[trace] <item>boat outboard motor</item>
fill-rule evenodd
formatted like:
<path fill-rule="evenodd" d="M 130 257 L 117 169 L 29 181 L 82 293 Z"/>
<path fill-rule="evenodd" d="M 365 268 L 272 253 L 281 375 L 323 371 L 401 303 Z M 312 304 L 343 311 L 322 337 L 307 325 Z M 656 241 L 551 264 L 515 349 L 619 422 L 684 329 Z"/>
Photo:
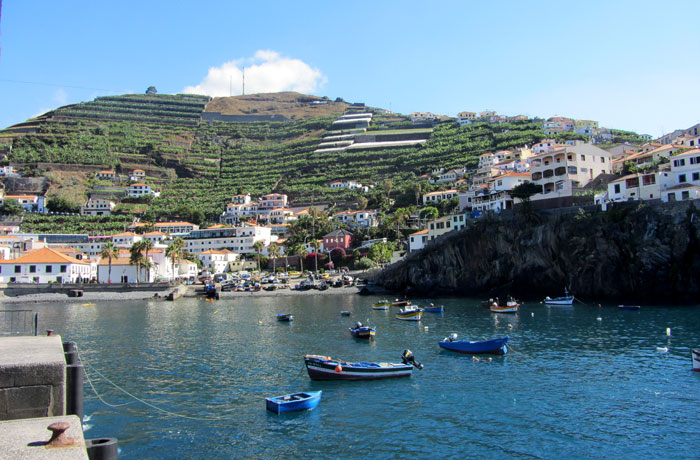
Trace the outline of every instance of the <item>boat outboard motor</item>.
<path fill-rule="evenodd" d="M 363 327 L 362 323 L 358 321 L 357 323 L 356 321 L 356 326 L 357 328 L 361 328 Z"/>
<path fill-rule="evenodd" d="M 406 349 L 402 354 L 402 360 L 403 364 L 410 364 L 420 370 L 423 369 L 423 365 L 420 363 L 416 362 L 412 352 L 410 350 Z"/>

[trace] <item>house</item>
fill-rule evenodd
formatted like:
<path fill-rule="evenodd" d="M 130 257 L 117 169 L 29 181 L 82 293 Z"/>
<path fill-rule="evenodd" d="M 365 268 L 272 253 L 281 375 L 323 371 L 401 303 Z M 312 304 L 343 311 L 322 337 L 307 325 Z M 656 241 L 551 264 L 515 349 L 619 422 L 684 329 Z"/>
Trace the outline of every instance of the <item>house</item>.
<path fill-rule="evenodd" d="M 457 196 L 458 192 L 456 189 L 448 189 L 450 190 L 432 192 L 424 194 L 423 197 L 423 205 L 439 203 L 440 201 L 452 199 L 453 197 Z"/>
<path fill-rule="evenodd" d="M 531 170 L 531 182 L 541 186 L 543 190 L 543 195 L 564 189 L 564 183 L 569 181 L 572 188 L 583 187 L 594 178 L 601 174 L 612 173 L 611 153 L 590 144 L 578 144 L 574 146 L 562 146 L 551 152 L 539 154 L 530 158 Z M 532 200 L 547 198 L 549 197 L 536 195 Z"/>
<path fill-rule="evenodd" d="M 463 176 L 465 172 L 464 167 L 459 169 L 453 169 L 449 171 L 442 173 L 439 177 L 435 182 L 436 183 L 450 182 L 451 183 L 455 181 Z"/>
<path fill-rule="evenodd" d="M 473 194 L 471 205 L 471 210 L 474 212 L 483 213 L 489 211 L 498 213 L 504 210 L 513 208 L 513 200 L 507 190 L 496 190 L 485 187 Z"/>
<path fill-rule="evenodd" d="M 219 221 L 226 224 L 233 225 L 237 225 L 244 220 L 252 218 L 258 215 L 258 202 L 253 203 L 249 202 L 247 203 L 228 203 L 226 209 L 220 216 Z"/>
<path fill-rule="evenodd" d="M 530 173 L 505 172 L 490 179 L 488 183 L 489 188 L 496 191 L 503 191 L 501 190 L 510 191 L 515 187 L 530 180 Z"/>
<path fill-rule="evenodd" d="M 483 168 L 493 166 L 496 162 L 496 156 L 491 152 L 487 152 L 480 155 L 479 158 L 478 168 Z"/>
<path fill-rule="evenodd" d="M 131 263 L 129 251 L 120 251 L 117 257 L 109 258 L 99 258 L 97 265 L 97 279 L 98 283 L 123 283 L 144 282 L 153 278 L 154 268 L 147 269 L 143 268 Z"/>
<path fill-rule="evenodd" d="M 156 192 L 152 191 L 150 186 L 144 183 L 139 182 L 130 184 L 128 193 L 129 197 L 139 197 L 153 195 L 158 196 Z"/>
<path fill-rule="evenodd" d="M 165 240 L 167 236 L 166 233 L 156 230 L 149 232 L 142 235 L 143 239 L 151 241 L 154 244 L 161 243 Z"/>
<path fill-rule="evenodd" d="M 158 222 L 153 224 L 154 229 L 169 235 L 185 235 L 195 230 L 199 230 L 199 226 L 185 221 L 177 221 L 173 222 Z M 129 231 L 134 231 L 139 228 L 142 228 L 150 224 L 139 222 L 128 226 Z"/>
<path fill-rule="evenodd" d="M 329 184 L 330 188 L 341 189 L 345 189 L 343 188 L 352 189 L 364 189 L 364 187 L 360 183 L 353 181 L 334 181 Z"/>
<path fill-rule="evenodd" d="M 258 211 L 267 211 L 273 209 L 279 208 L 283 208 L 287 207 L 288 202 L 288 198 L 286 194 L 271 193 L 271 194 L 265 195 L 258 200 Z"/>
<path fill-rule="evenodd" d="M 336 248 L 341 248 L 346 251 L 350 250 L 353 236 L 351 232 L 343 229 L 338 229 L 323 236 L 322 243 L 323 243 L 322 250 L 325 252 L 329 252 Z"/>
<path fill-rule="evenodd" d="M 112 242 L 114 246 L 125 248 L 130 248 L 135 243 L 142 240 L 142 236 L 136 234 L 132 232 L 123 232 L 118 234 L 112 235 Z"/>
<path fill-rule="evenodd" d="M 72 283 L 91 279 L 91 267 L 89 262 L 73 258 L 48 247 L 32 251 L 16 258 L 7 260 L 0 260 L 0 283 Z"/>
<path fill-rule="evenodd" d="M 574 131 L 576 134 L 587 135 L 593 135 L 595 131 L 599 126 L 597 121 L 587 120 L 574 120 Z"/>
<path fill-rule="evenodd" d="M 673 144 L 680 145 L 687 147 L 696 148 L 700 146 L 700 136 L 696 135 L 684 134 L 673 141 Z"/>
<path fill-rule="evenodd" d="M 19 176 L 19 173 L 15 170 L 13 166 L 8 165 L 6 166 L 0 166 L 0 176 L 11 177 L 15 177 Z"/>
<path fill-rule="evenodd" d="M 273 240 L 271 229 L 268 227 L 251 224 L 243 224 L 237 227 L 233 227 L 195 230 L 183 237 L 186 244 L 185 249 L 190 252 L 198 254 L 204 251 L 213 249 L 217 250 L 228 249 L 239 254 L 255 254 L 256 251 L 253 246 L 255 242 L 260 241 L 267 247 Z"/>
<path fill-rule="evenodd" d="M 440 236 L 453 230 L 452 225 L 452 220 L 451 216 L 444 216 L 439 218 L 428 223 L 428 228 L 427 241 L 433 240 Z"/>
<path fill-rule="evenodd" d="M 661 199 L 661 185 L 657 179 L 657 173 L 647 173 L 645 174 L 634 174 L 628 175 L 610 182 L 608 185 L 607 199 L 613 201 L 619 201 L 657 199 Z"/>
<path fill-rule="evenodd" d="M 110 200 L 95 198 L 90 198 L 81 208 L 81 215 L 102 216 L 106 216 L 111 215 L 111 211 L 115 208 L 116 204 Z"/>
<path fill-rule="evenodd" d="M 457 120 L 459 125 L 462 126 L 470 124 L 477 120 L 477 114 L 474 112 L 462 112 L 458 113 L 458 120 Z"/>
<path fill-rule="evenodd" d="M 118 179 L 118 176 L 114 170 L 101 170 L 103 171 L 98 171 L 96 175 L 96 178 L 100 180 L 111 180 L 113 181 Z"/>
<path fill-rule="evenodd" d="M 545 139 L 533 145 L 532 150 L 533 154 L 547 153 L 552 151 L 559 146 L 553 139 Z"/>
<path fill-rule="evenodd" d="M 689 184 L 682 184 L 676 185 L 667 189 L 662 192 L 662 201 L 669 202 L 700 199 L 700 186 L 688 183 Z"/>
<path fill-rule="evenodd" d="M 130 177 L 130 181 L 133 182 L 137 182 L 142 181 L 145 179 L 146 173 L 145 175 L 145 170 L 141 169 L 134 169 L 131 174 Z"/>
<path fill-rule="evenodd" d="M 210 250 L 204 251 L 198 254 L 198 258 L 202 264 L 202 267 L 207 269 L 212 273 L 223 273 L 229 271 L 229 263 L 237 261 L 240 257 L 239 255 L 227 249 L 221 250 Z"/>
<path fill-rule="evenodd" d="M 642 149 L 642 151 L 630 154 L 622 157 L 617 161 L 615 163 L 618 170 L 622 169 L 624 163 L 629 161 L 638 166 L 643 166 L 648 165 L 662 158 L 670 159 L 671 156 L 678 151 L 688 149 L 682 145 L 674 144 L 666 144 L 652 149 Z"/>
<path fill-rule="evenodd" d="M 574 130 L 574 123 L 571 119 L 563 117 L 552 117 L 544 122 L 542 129 L 546 135 L 555 134 Z"/>
<path fill-rule="evenodd" d="M 424 248 L 427 242 L 428 238 L 428 229 L 424 229 L 417 232 L 413 233 L 409 235 L 409 252 L 412 252 L 420 250 Z"/>
<path fill-rule="evenodd" d="M 251 199 L 250 194 L 240 194 L 238 195 L 234 195 L 231 200 L 232 204 L 240 204 L 244 205 L 250 203 Z"/>
<path fill-rule="evenodd" d="M 29 212 L 46 213 L 47 211 L 45 204 L 45 196 L 29 195 L 6 195 L 0 198 L 0 205 L 4 203 L 9 200 L 13 200 L 17 202 L 25 211 Z"/>
<path fill-rule="evenodd" d="M 409 116 L 411 120 L 414 124 L 432 122 L 438 120 L 438 115 L 431 112 L 412 112 Z"/>
<path fill-rule="evenodd" d="M 497 112 L 490 110 L 485 110 L 479 113 L 479 119 L 487 119 L 487 120 L 493 117 L 497 116 Z"/>
<path fill-rule="evenodd" d="M 379 210 L 356 210 L 354 211 L 345 211 L 334 214 L 333 218 L 345 224 L 354 228 L 363 227 L 365 228 L 378 226 L 378 222 Z"/>

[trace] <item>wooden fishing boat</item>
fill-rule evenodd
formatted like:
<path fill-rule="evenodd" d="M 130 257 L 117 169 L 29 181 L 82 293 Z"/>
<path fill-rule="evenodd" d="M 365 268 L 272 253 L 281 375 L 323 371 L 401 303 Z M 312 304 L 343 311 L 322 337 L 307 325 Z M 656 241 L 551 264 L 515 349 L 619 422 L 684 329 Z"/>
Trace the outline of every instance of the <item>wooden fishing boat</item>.
<path fill-rule="evenodd" d="M 638 305 L 618 305 L 618 308 L 621 310 L 637 311 L 640 310 L 641 307 Z"/>
<path fill-rule="evenodd" d="M 569 296 L 568 289 L 565 288 L 565 296 L 561 297 L 551 298 L 548 295 L 544 300 L 545 304 L 550 305 L 572 305 L 574 300 L 574 296 Z"/>
<path fill-rule="evenodd" d="M 403 309 L 399 310 L 399 312 L 395 315 L 397 319 L 403 320 L 414 321 L 420 321 L 423 313 L 423 310 L 414 306 L 408 305 Z"/>
<path fill-rule="evenodd" d="M 517 313 L 519 310 L 519 304 L 514 301 L 509 301 L 504 305 L 497 305 L 495 304 L 490 307 L 490 311 L 498 313 Z"/>
<path fill-rule="evenodd" d="M 376 333 L 376 327 L 364 326 L 361 322 L 357 322 L 355 326 L 349 328 L 350 332 L 353 337 L 366 339 L 370 339 L 374 337 Z"/>
<path fill-rule="evenodd" d="M 270 398 L 266 398 L 266 406 L 267 410 L 278 413 L 307 410 L 311 410 L 319 404 L 322 395 L 322 391 L 315 391 L 313 392 L 304 392 L 285 395 Z"/>
<path fill-rule="evenodd" d="M 443 305 L 435 305 L 431 303 L 429 306 L 426 306 L 422 308 L 424 312 L 437 313 L 441 313 L 445 310 Z"/>
<path fill-rule="evenodd" d="M 313 380 L 370 380 L 401 377 L 409 377 L 412 373 L 413 365 L 400 363 L 386 363 L 360 362 L 350 363 L 340 360 L 335 360 L 328 356 L 306 355 L 304 358 L 309 377 Z"/>
<path fill-rule="evenodd" d="M 388 300 L 380 300 L 380 301 L 374 304 L 373 303 L 372 309 L 377 310 L 388 310 L 391 304 Z"/>
<path fill-rule="evenodd" d="M 411 301 L 407 299 L 396 299 L 395 301 L 391 303 L 391 306 L 396 307 L 405 307 L 411 305 Z"/>
<path fill-rule="evenodd" d="M 447 337 L 438 343 L 439 346 L 444 349 L 461 353 L 470 354 L 486 354 L 505 355 L 508 350 L 506 345 L 510 337 L 499 338 L 482 341 L 475 341 L 457 340 L 457 334 L 453 334 L 449 337 Z"/>
<path fill-rule="evenodd" d="M 293 321 L 294 318 L 292 314 L 290 313 L 280 313 L 282 314 L 277 314 L 276 317 L 278 321 Z"/>
<path fill-rule="evenodd" d="M 700 349 L 693 349 L 691 352 L 693 366 L 692 370 L 700 372 Z"/>

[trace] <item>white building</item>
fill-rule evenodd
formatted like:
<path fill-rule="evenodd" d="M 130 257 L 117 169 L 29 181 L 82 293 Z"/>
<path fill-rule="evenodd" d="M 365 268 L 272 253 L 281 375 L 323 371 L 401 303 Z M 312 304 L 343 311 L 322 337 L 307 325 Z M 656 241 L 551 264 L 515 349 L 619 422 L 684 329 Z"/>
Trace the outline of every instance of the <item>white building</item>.
<path fill-rule="evenodd" d="M 431 192 L 423 195 L 423 205 L 432 204 L 438 203 L 444 200 L 448 200 L 458 195 L 458 191 L 455 189 L 450 189 L 450 190 Z"/>
<path fill-rule="evenodd" d="M 150 186 L 144 183 L 137 182 L 139 183 L 134 183 L 130 184 L 129 189 L 129 197 L 139 197 L 151 195 L 155 195 Z"/>
<path fill-rule="evenodd" d="M 136 182 L 143 181 L 145 178 L 145 170 L 141 169 L 134 169 L 131 174 L 130 177 L 130 181 L 132 182 Z"/>
<path fill-rule="evenodd" d="M 90 198 L 81 208 L 81 214 L 84 215 L 100 216 L 105 215 L 103 216 L 111 215 L 111 212 L 114 208 L 116 206 L 114 202 L 109 200 L 96 198 Z"/>
<path fill-rule="evenodd" d="M 202 264 L 202 267 L 207 269 L 212 273 L 223 273 L 229 271 L 228 267 L 230 262 L 234 262 L 239 259 L 239 255 L 229 250 L 225 249 L 223 250 L 210 250 L 204 251 L 198 254 L 198 258 Z"/>
<path fill-rule="evenodd" d="M 409 235 L 409 252 L 413 252 L 424 248 L 428 240 L 428 229 L 424 229 L 417 232 L 413 233 Z"/>
<path fill-rule="evenodd" d="M 535 196 L 532 200 L 548 198 L 547 194 L 560 191 L 567 188 L 583 187 L 594 178 L 601 174 L 612 173 L 612 162 L 610 152 L 601 149 L 590 144 L 579 144 L 574 146 L 564 146 L 553 151 L 533 156 L 530 160 L 531 168 L 531 181 L 542 187 L 543 193 Z"/>
<path fill-rule="evenodd" d="M 31 195 L 5 195 L 0 198 L 0 205 L 5 203 L 6 201 L 13 200 L 17 202 L 25 211 L 29 212 L 46 213 L 47 211 L 45 204 L 45 199 L 43 196 Z"/>
<path fill-rule="evenodd" d="M 212 249 L 217 250 L 228 249 L 239 254 L 256 253 L 253 244 L 259 240 L 267 247 L 273 240 L 270 228 L 251 224 L 248 224 L 237 227 L 206 229 L 195 230 L 183 238 L 186 244 L 185 250 L 197 254 Z"/>
<path fill-rule="evenodd" d="M 89 262 L 73 258 L 53 249 L 47 248 L 42 248 L 30 252 L 14 259 L 0 260 L 0 283 L 72 283 L 91 279 L 91 267 Z"/>

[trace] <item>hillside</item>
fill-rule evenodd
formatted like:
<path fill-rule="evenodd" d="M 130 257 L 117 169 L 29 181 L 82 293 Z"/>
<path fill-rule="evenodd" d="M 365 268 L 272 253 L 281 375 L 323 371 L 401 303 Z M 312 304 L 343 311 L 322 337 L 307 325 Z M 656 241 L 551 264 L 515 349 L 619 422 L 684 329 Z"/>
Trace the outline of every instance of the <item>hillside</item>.
<path fill-rule="evenodd" d="M 440 123 L 433 129 L 414 129 L 408 117 L 379 110 L 292 93 L 279 93 L 213 99 L 190 95 L 130 95 L 103 97 L 89 102 L 62 107 L 22 124 L 0 131 L 0 144 L 8 145 L 7 161 L 23 171 L 49 177 L 49 194 L 68 196 L 76 204 L 82 204 L 89 194 L 114 184 L 96 180 L 94 172 L 111 167 L 125 175 L 137 167 L 146 171 L 146 182 L 162 194 L 147 205 L 120 207 L 123 212 L 146 213 L 145 218 L 162 220 L 178 217 L 178 209 L 199 209 L 214 223 L 232 195 L 244 192 L 254 196 L 274 191 L 288 194 L 296 202 L 324 201 L 330 203 L 356 200 L 360 192 L 329 188 L 329 182 L 345 179 L 378 186 L 375 193 L 381 194 L 381 183 L 391 179 L 396 198 L 412 196 L 411 188 L 419 176 L 436 169 L 462 166 L 475 167 L 481 153 L 532 144 L 545 137 L 538 122 L 529 120 L 498 124 L 477 123 L 461 127 L 453 122 Z M 283 116 L 290 121 L 203 122 L 200 115 L 205 111 L 235 115 L 260 116 Z M 358 129 L 343 129 L 335 122 L 341 113 L 373 113 L 369 127 Z M 349 144 L 348 139 L 357 141 L 348 149 L 322 149 L 333 142 Z M 411 138 L 424 140 L 408 145 L 401 143 Z"/>

